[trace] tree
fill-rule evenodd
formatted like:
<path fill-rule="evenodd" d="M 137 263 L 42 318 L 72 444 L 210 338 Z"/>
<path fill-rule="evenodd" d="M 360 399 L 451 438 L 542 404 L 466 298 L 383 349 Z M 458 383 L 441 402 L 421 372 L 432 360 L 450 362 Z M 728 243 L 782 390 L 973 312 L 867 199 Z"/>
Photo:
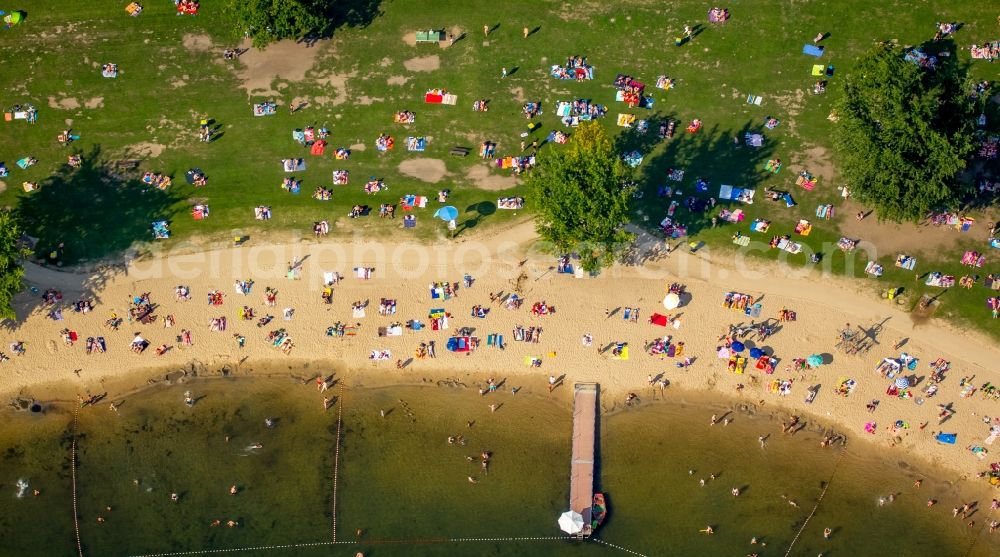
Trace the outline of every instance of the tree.
<path fill-rule="evenodd" d="M 892 43 L 879 43 L 868 51 L 844 79 L 842 98 L 836 104 L 837 123 L 834 135 L 835 144 L 841 156 L 841 170 L 853 194 L 861 203 L 875 208 L 880 219 L 917 221 L 933 209 L 952 204 L 960 199 L 966 188 L 957 179 L 974 147 L 973 141 L 975 108 L 963 70 L 953 61 L 955 57 L 942 58 L 935 69 L 925 68 L 905 60 L 903 50 Z"/>
<path fill-rule="evenodd" d="M 227 15 L 235 21 L 234 30 L 242 36 L 245 33 L 251 37 L 254 47 L 261 48 L 274 41 L 290 38 L 297 39 L 322 29 L 327 22 L 326 13 L 331 3 L 329 0 L 227 0 L 224 8 Z"/>
<path fill-rule="evenodd" d="M 16 316 L 11 304 L 13 296 L 21 290 L 24 271 L 21 265 L 21 258 L 27 254 L 21 243 L 21 229 L 9 210 L 0 210 L 0 319 L 15 319 Z"/>
<path fill-rule="evenodd" d="M 540 157 L 537 166 L 525 180 L 537 209 L 536 228 L 541 237 L 561 253 L 578 252 L 581 256 L 583 269 L 591 273 L 612 263 L 617 255 L 633 240 L 633 236 L 623 228 L 629 219 L 631 199 L 634 187 L 628 185 L 629 170 L 614 150 L 610 140 L 601 125 L 592 122 L 579 125 L 564 148 L 553 148 Z"/>

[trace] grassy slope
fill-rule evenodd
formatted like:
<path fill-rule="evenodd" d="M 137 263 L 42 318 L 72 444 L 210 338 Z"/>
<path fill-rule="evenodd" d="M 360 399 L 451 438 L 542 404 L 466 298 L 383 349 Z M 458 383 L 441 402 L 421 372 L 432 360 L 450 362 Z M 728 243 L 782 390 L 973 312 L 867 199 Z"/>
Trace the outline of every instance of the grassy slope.
<path fill-rule="evenodd" d="M 670 143 L 651 144 L 652 136 L 621 135 L 620 148 L 642 150 L 646 158 L 639 172 L 647 193 L 637 209 L 639 221 L 652 226 L 664 216 L 667 204 L 654 195 L 668 167 L 686 168 L 685 193 L 691 193 L 693 178 L 703 176 L 716 187 L 722 183 L 793 190 L 799 205 L 791 210 L 762 201 L 746 209 L 749 218 L 769 217 L 774 234 L 788 233 L 797 218 L 811 218 L 817 204 L 836 200 L 835 180 L 824 180 L 814 193 L 793 187 L 794 168 L 833 164 L 827 119 L 838 77 L 831 79 L 831 94 L 815 98 L 806 92 L 815 79 L 808 74 L 814 60 L 799 53 L 802 45 L 820 30 L 831 32 L 823 62 L 834 64 L 841 75 L 872 40 L 891 38 L 913 45 L 930 38 L 935 20 L 965 21 L 960 45 L 997 38 L 998 29 L 975 2 L 955 2 L 945 8 L 930 3 L 842 1 L 834 8 L 822 2 L 735 1 L 728 4 L 735 17 L 723 27 L 706 24 L 704 2 L 546 3 L 513 1 L 499 5 L 477 5 L 453 0 L 383 2 L 383 14 L 365 28 L 341 28 L 332 42 L 320 45 L 318 61 L 303 83 L 275 84 L 285 105 L 295 97 L 337 96 L 322 80 L 332 74 L 349 75 L 347 103 L 310 106 L 296 114 L 253 119 L 246 93 L 216 52 L 230 43 L 225 24 L 210 6 L 199 17 L 174 17 L 170 3 L 150 3 L 140 18 L 128 18 L 117 5 L 50 0 L 31 10 L 25 24 L 0 34 L 0 51 L 11 63 L 0 79 L 4 105 L 31 101 L 42 111 L 40 124 L 4 123 L 0 157 L 9 165 L 29 152 L 42 161 L 27 172 L 14 169 L 0 200 L 37 216 L 43 251 L 58 240 L 69 243 L 68 258 L 90 258 L 109 254 L 146 235 L 150 219 L 171 218 L 175 239 L 256 230 L 249 208 L 260 203 L 273 205 L 275 217 L 265 228 L 308 230 L 313 220 L 342 217 L 354 203 L 392 202 L 405 193 L 432 195 L 443 186 L 451 188 L 466 225 L 502 223 L 513 215 L 491 207 L 499 193 L 476 190 L 464 175 L 479 159 L 454 159 L 446 151 L 453 145 L 475 146 L 484 139 L 498 141 L 500 153 L 516 152 L 524 124 L 517 95 L 544 102 L 543 133 L 559 125 L 553 114 L 554 101 L 583 97 L 610 105 L 605 125 L 617 132 L 612 118 L 626 107 L 614 102 L 610 82 L 617 72 L 628 73 L 651 85 L 660 73 L 678 79 L 677 89 L 656 92 L 652 118 L 703 119 L 706 128 L 694 136 L 681 133 Z M 104 161 L 122 157 L 125 148 L 146 141 L 168 145 L 160 157 L 143 162 L 143 168 L 173 174 L 176 183 L 167 194 L 124 192 L 113 183 L 101 186 L 102 168 L 65 176 L 62 185 L 27 196 L 19 192 L 22 179 L 43 180 L 60 169 L 67 153 L 54 142 L 67 117 L 84 138 L 73 147 Z M 384 130 L 402 142 L 408 131 L 390 123 L 393 110 L 415 110 L 419 117 L 411 132 L 433 138 L 424 156 L 445 160 L 450 174 L 442 184 L 428 184 L 398 174 L 399 162 L 417 156 L 400 148 L 380 156 L 371 143 Z M 346 163 L 309 158 L 290 138 L 291 129 L 313 123 L 332 129 L 331 147 L 363 142 L 369 147 Z M 460 26 L 470 34 L 450 49 L 406 45 L 403 35 L 418 28 Z M 559 82 L 547 77 L 547 67 L 571 54 L 586 55 L 597 70 L 594 82 Z M 293 197 L 277 188 L 283 175 L 276 159 L 304 155 L 309 161 L 302 194 Z M 732 137 L 760 127 L 766 114 L 783 120 L 762 149 L 732 148 Z M 948 292 L 944 309 L 960 315 L 984 315 L 982 290 Z M 329 172 L 336 167 L 352 170 L 351 186 L 336 188 L 335 201 L 323 204 L 308 197 L 315 185 L 329 185 Z M 726 246 L 733 228 L 704 229 L 706 217 L 678 213 L 707 243 Z M 955 252 L 921 254 L 921 270 L 939 269 L 962 275 Z M 427 106 L 419 99 L 429 87 L 445 87 L 459 95 L 458 107 Z M 223 138 L 207 146 L 194 140 L 200 116 L 209 116 L 222 125 Z M 341 232 L 391 233 L 399 223 L 344 221 Z M 100 109 L 50 109 L 48 97 L 102 100 Z M 218 50 L 198 53 L 181 44 L 186 33 L 211 34 Z M 409 73 L 402 65 L 408 58 L 438 54 L 440 70 Z M 807 243 L 815 247 L 838 238 L 837 220 L 819 223 Z M 184 171 L 198 165 L 210 175 L 210 186 L 199 191 L 182 183 Z M 701 22 L 706 26 L 690 44 L 676 48 L 672 39 L 684 25 Z M 391 191 L 371 198 L 360 190 L 366 176 L 384 177 Z M 191 202 L 207 198 L 213 217 L 194 223 L 186 213 Z M 442 229 L 425 211 L 416 235 L 433 239 Z M 116 61 L 123 72 L 117 80 L 103 79 L 94 63 Z M 777 177 L 761 173 L 762 162 L 777 155 L 787 166 Z M 910 277 L 888 268 L 883 284 L 914 284 Z M 469 106 L 475 98 L 491 98 L 490 113 L 472 113 Z M 766 96 L 762 107 L 749 106 L 742 102 L 748 92 Z M 975 75 L 987 77 L 992 66 L 979 62 L 972 67 Z M 526 41 L 520 35 L 524 25 L 541 28 Z M 498 25 L 484 45 L 482 24 Z M 393 75 L 410 78 L 404 85 L 387 85 Z M 841 256 L 833 253 L 832 270 L 843 271 Z M 517 68 L 506 80 L 499 79 L 500 67 Z"/>

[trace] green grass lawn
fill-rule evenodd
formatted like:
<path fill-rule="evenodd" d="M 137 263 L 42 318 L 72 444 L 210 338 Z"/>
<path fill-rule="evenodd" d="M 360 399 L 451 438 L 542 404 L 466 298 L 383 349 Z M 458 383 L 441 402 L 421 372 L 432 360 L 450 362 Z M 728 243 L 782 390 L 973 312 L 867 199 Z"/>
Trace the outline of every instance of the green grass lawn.
<path fill-rule="evenodd" d="M 704 197 L 717 194 L 721 183 L 756 188 L 759 202 L 744 208 L 748 223 L 758 217 L 772 220 L 771 234 L 788 234 L 798 218 L 811 218 L 816 226 L 806 244 L 835 243 L 844 210 L 834 220 L 815 222 L 816 205 L 839 200 L 828 117 L 840 77 L 874 40 L 896 39 L 903 44 L 922 44 L 933 36 L 935 21 L 964 22 L 956 38 L 959 60 L 968 62 L 968 44 L 1000 39 L 1000 28 L 979 2 L 963 1 L 941 5 L 896 1 L 786 2 L 766 0 L 728 2 L 733 18 L 722 26 L 706 22 L 706 2 L 561 3 L 517 0 L 497 5 L 450 0 L 382 2 L 380 15 L 365 24 L 340 28 L 331 39 L 277 61 L 277 67 L 295 66 L 300 55 L 316 57 L 303 79 L 278 79 L 269 85 L 273 93 L 249 95 L 236 71 L 243 62 L 222 61 L 221 49 L 236 45 L 213 1 L 196 17 L 176 17 L 169 1 L 148 2 L 140 18 L 127 17 L 123 3 L 47 0 L 31 7 L 25 22 L 0 34 L 0 54 L 7 63 L 0 79 L 3 107 L 31 102 L 41 111 L 39 123 L 3 122 L 0 157 L 11 170 L 0 203 L 20 207 L 43 254 L 64 241 L 68 261 L 91 260 L 120 252 L 137 240 L 148 240 L 151 220 L 168 219 L 174 236 L 159 247 L 195 237 L 224 238 L 243 232 L 255 236 L 292 229 L 308 235 L 315 220 L 337 221 L 333 232 L 438 239 L 445 227 L 431 217 L 437 191 L 446 187 L 460 212 L 460 230 L 501 225 L 531 212 L 496 210 L 495 199 L 520 190 L 484 191 L 470 175 L 487 165 L 475 155 L 482 140 L 498 142 L 497 154 L 518 154 L 526 121 L 520 111 L 524 101 L 542 101 L 541 129 L 525 139 L 528 143 L 562 127 L 554 113 L 555 101 L 588 98 L 609 107 L 603 122 L 615 135 L 622 151 L 639 150 L 645 158 L 637 171 L 645 195 L 636 205 L 636 221 L 652 228 L 665 216 L 669 201 L 656 196 L 669 168 L 685 168 L 681 200 L 694 193 L 694 179 L 700 176 L 712 184 Z M 430 210 L 420 210 L 417 230 L 401 230 L 399 221 L 344 218 L 354 204 L 394 203 L 407 193 L 431 196 Z M 984 307 L 985 290 L 949 290 L 939 311 L 967 317 L 999 336 Z M 146 189 L 129 177 L 115 174 L 109 164 L 126 158 L 142 158 L 141 169 L 172 175 L 174 184 L 165 192 Z M 821 62 L 836 67 L 826 95 L 811 95 L 813 59 L 800 51 L 819 32 L 829 32 Z M 613 79 L 618 72 L 635 76 L 655 99 L 653 109 L 631 109 L 614 101 Z M 682 207 L 677 214 L 699 241 L 725 248 L 735 227 L 709 228 L 707 214 L 691 215 Z M 314 157 L 291 139 L 291 130 L 312 124 L 332 131 L 326 157 Z M 593 82 L 559 81 L 548 76 L 548 67 L 582 54 L 595 69 Z M 420 29 L 447 27 L 468 33 L 449 48 L 407 42 L 406 35 Z M 302 157 L 309 163 L 299 195 L 282 192 L 279 158 Z M 963 275 L 957 252 L 937 253 L 914 245 L 922 273 L 933 269 Z M 434 183 L 401 174 L 399 164 L 420 157 L 443 161 L 447 174 Z M 767 115 L 782 120 L 760 149 L 733 145 L 733 138 L 762 128 Z M 628 111 L 651 122 L 651 132 L 642 136 L 615 126 L 615 116 Z M 915 283 L 890 265 L 895 254 L 879 253 L 887 271 L 877 288 Z M 423 92 L 440 86 L 459 96 L 457 106 L 424 105 Z M 792 208 L 762 200 L 765 186 L 792 191 L 798 205 Z M 199 119 L 209 117 L 222 135 L 209 145 L 196 141 Z M 656 141 L 656 122 L 664 118 L 679 120 L 677 134 L 668 142 Z M 251 103 L 275 100 L 283 105 L 277 116 L 253 118 Z M 792 184 L 801 168 L 822 177 L 810 193 Z M 210 178 L 206 188 L 184 184 L 185 171 L 200 166 Z M 374 140 L 382 131 L 394 135 L 398 146 L 388 154 L 375 151 Z M 403 144 L 408 135 L 429 137 L 426 153 L 407 153 Z M 389 191 L 367 196 L 361 186 L 371 176 L 385 179 Z M 436 55 L 437 69 L 411 72 L 406 61 Z M 405 127 L 391 122 L 393 111 L 414 110 L 417 123 Z M 61 148 L 55 138 L 70 122 L 80 141 Z M 86 162 L 82 170 L 68 173 L 64 163 L 71 152 L 82 152 Z M 196 222 L 189 215 L 191 204 L 208 202 L 212 217 Z M 253 220 L 252 207 L 270 204 L 275 218 L 265 223 Z M 996 76 L 993 65 L 975 61 L 970 72 L 980 79 Z M 360 144 L 347 162 L 331 159 L 332 148 Z M 322 203 L 310 197 L 316 185 L 334 188 L 334 200 Z M 673 41 L 685 25 L 697 26 L 693 40 L 677 48 Z M 333 169 L 351 170 L 349 186 L 330 186 Z M 117 62 L 121 73 L 115 80 L 101 77 L 100 63 Z M 778 156 L 786 167 L 776 176 L 762 171 L 765 161 Z M 667 91 L 652 88 L 659 74 L 675 78 L 677 87 Z M 40 162 L 26 172 L 15 167 L 14 162 L 29 154 Z M 686 134 L 683 128 L 695 117 L 705 122 L 698 134 Z M 41 189 L 26 195 L 20 188 L 24 180 L 40 181 Z M 489 99 L 489 113 L 472 112 L 474 99 Z M 466 159 L 448 155 L 455 145 L 473 148 Z M 293 115 L 286 107 L 296 98 L 309 103 Z M 746 105 L 747 94 L 764 96 L 761 106 Z M 832 253 L 834 272 L 843 272 L 840 256 Z M 962 242 L 983 252 L 981 240 Z M 490 167 L 492 179 L 510 174 Z M 987 224 L 980 217 L 976 239 Z M 524 26 L 535 31 L 525 40 Z"/>

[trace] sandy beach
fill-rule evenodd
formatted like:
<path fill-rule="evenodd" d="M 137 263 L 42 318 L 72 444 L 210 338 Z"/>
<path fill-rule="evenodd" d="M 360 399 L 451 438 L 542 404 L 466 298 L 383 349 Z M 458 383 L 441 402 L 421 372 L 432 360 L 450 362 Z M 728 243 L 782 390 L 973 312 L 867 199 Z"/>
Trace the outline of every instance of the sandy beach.
<path fill-rule="evenodd" d="M 725 395 L 762 411 L 783 411 L 834 424 L 848 436 L 912 452 L 968 478 L 996 459 L 976 457 L 967 447 L 994 448 L 984 442 L 1000 402 L 975 395 L 960 399 L 960 379 L 972 375 L 975 387 L 992 380 L 998 350 L 986 337 L 936 321 L 915 324 L 906 313 L 869 294 L 854 281 L 773 265 L 765 270 L 730 254 L 689 253 L 685 248 L 663 255 L 663 244 L 641 239 L 637 257 L 644 265 L 621 265 L 590 279 L 555 272 L 556 259 L 537 250 L 532 223 L 523 223 L 486 237 L 429 246 L 365 240 L 322 242 L 292 238 L 268 246 L 248 245 L 203 251 L 184 248 L 83 274 L 28 265 L 27 280 L 32 290 L 17 296 L 18 325 L 3 332 L 3 350 L 11 359 L 0 366 L 0 392 L 41 400 L 143 385 L 171 371 L 247 374 L 256 369 L 300 368 L 307 361 L 316 373 L 335 370 L 360 383 L 412 382 L 418 378 L 466 375 L 483 383 L 491 376 L 538 391 L 545 389 L 551 375 L 568 385 L 581 380 L 601 383 L 605 410 L 621 405 L 629 393 L 650 396 L 649 376 L 669 380 L 665 398 L 675 389 Z M 747 364 L 746 374 L 733 374 L 716 354 L 730 325 L 750 322 L 750 317 L 722 306 L 727 291 L 750 294 L 764 307 L 757 323 L 786 309 L 796 312 L 795 322 L 785 322 L 765 341 L 750 342 L 781 360 L 769 376 Z M 892 382 L 873 371 L 883 358 L 899 356 L 901 350 L 920 359 L 912 374 L 927 380 L 930 363 L 943 357 L 951 366 L 935 397 L 925 399 L 923 381 L 910 389 L 916 397 L 905 400 L 885 393 Z M 872 331 L 872 348 L 863 354 L 847 355 L 835 349 L 839 330 L 847 324 Z M 144 325 L 127 319 L 130 300 L 145 292 L 155 306 L 156 321 Z M 685 344 L 682 358 L 649 355 L 643 346 L 667 335 Z M 471 328 L 480 345 L 470 353 L 448 352 L 445 343 L 463 327 Z M 668 285 L 676 282 L 687 286 L 681 308 L 668 312 L 661 303 Z M 424 329 L 380 338 L 378 329 L 414 320 L 424 323 Z M 287 355 L 275 348 L 265 335 L 283 327 L 294 345 Z M 441 281 L 460 285 L 450 300 L 432 299 L 429 284 Z M 822 354 L 829 363 L 816 369 L 792 370 L 792 360 Z M 490 294 L 518 294 L 525 302 L 516 311 L 490 301 Z M 430 309 L 443 309 L 449 316 L 448 330 L 431 330 Z M 323 302 L 324 273 L 340 273 L 330 305 Z M 513 328 L 542 328 L 537 342 L 515 342 Z M 655 311 L 679 319 L 680 328 L 655 326 L 647 321 Z M 327 336 L 327 328 L 338 322 L 357 327 L 352 336 Z M 86 338 L 105 338 L 108 351 L 86 355 Z M 435 341 L 436 358 L 413 358 L 418 344 Z M 793 382 L 788 397 L 771 392 L 768 385 L 775 379 Z M 833 393 L 843 378 L 855 379 L 858 387 L 847 397 Z M 63 298 L 54 306 L 43 306 L 40 294 L 49 289 L 59 290 Z M 609 345 L 628 342 L 629 359 L 613 359 Z M 93 299 L 96 308 L 84 315 L 70 307 L 80 299 Z M 957 433 L 955 445 L 937 444 L 932 432 Z M 129 347 L 137 333 L 150 343 L 144 353 L 136 354 Z M 396 300 L 394 315 L 379 315 L 381 299 Z M 955 413 L 939 426 L 939 404 L 950 404 Z M 541 301 L 554 310 L 549 315 L 533 315 L 531 305 Z M 250 294 L 238 292 L 233 281 L 253 279 Z M 179 302 L 174 292 L 178 285 L 189 287 L 191 299 Z M 505 349 L 487 345 L 490 334 L 504 335 Z M 265 288 L 278 290 L 274 307 L 265 306 Z M 625 307 L 640 309 L 637 322 L 623 320 Z M 112 313 L 125 320 L 116 331 L 105 325 Z M 226 317 L 225 331 L 210 331 L 211 320 Z M 11 342 L 23 342 L 27 352 L 18 356 L 8 350 Z M 351 304 L 368 301 L 364 317 L 355 316 Z M 208 292 L 223 293 L 222 305 L 207 304 Z M 73 346 L 63 342 L 64 328 L 78 334 Z M 251 321 L 238 318 L 244 305 L 256 312 Z M 473 305 L 489 309 L 484 319 L 471 316 Z M 814 402 L 805 403 L 808 387 L 820 386 Z M 371 351 L 389 351 L 387 360 L 370 360 Z M 299 279 L 287 278 L 289 262 L 299 269 Z M 190 346 L 177 341 L 183 330 L 191 331 Z M 356 268 L 370 268 L 370 279 L 359 278 Z M 256 326 L 260 316 L 275 316 L 265 327 Z M 62 320 L 48 317 L 53 308 L 61 308 Z M 570 388 L 556 388 L 555 395 L 569 397 Z M 474 278 L 471 287 L 462 286 L 465 273 Z M 873 400 L 881 401 L 873 413 L 865 407 Z M 154 355 L 162 344 L 170 348 L 164 355 Z M 593 337 L 590 347 L 581 342 L 585 334 Z M 165 317 L 172 315 L 174 326 L 165 328 Z M 290 320 L 283 318 L 286 307 L 294 310 Z M 865 425 L 873 422 L 875 433 L 865 433 Z M 687 356 L 691 367 L 677 367 Z M 890 429 L 898 419 L 905 428 Z M 236 335 L 246 337 L 241 349 Z"/>

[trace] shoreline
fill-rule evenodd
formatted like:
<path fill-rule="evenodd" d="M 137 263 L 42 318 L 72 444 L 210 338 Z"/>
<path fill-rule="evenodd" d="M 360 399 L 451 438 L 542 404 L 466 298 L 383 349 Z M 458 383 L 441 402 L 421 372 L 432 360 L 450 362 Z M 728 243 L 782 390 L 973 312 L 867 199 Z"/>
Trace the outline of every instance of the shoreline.
<path fill-rule="evenodd" d="M 735 272 L 733 267 L 682 250 L 641 266 L 617 266 L 594 278 L 579 279 L 555 273 L 553 257 L 538 253 L 531 222 L 514 225 L 503 235 L 439 246 L 370 242 L 281 244 L 254 249 L 232 248 L 130 262 L 116 273 L 88 275 L 31 267 L 26 281 L 39 291 L 52 287 L 62 290 L 65 304 L 92 295 L 98 307 L 83 316 L 65 308 L 63 321 L 48 320 L 35 295 L 23 293 L 17 297 L 21 326 L 5 333 L 5 341 L 24 340 L 30 351 L 0 366 L 0 393 L 50 399 L 83 394 L 84 389 L 130 391 L 178 371 L 288 374 L 289 368 L 305 371 L 336 369 L 352 382 L 399 384 L 401 378 L 462 376 L 483 382 L 490 374 L 543 389 L 550 373 L 566 380 L 600 382 L 606 400 L 620 401 L 628 392 L 648 393 L 647 376 L 661 376 L 672 383 L 665 396 L 677 390 L 746 403 L 835 423 L 846 436 L 857 434 L 879 445 L 901 446 L 936 464 L 969 476 L 993 459 L 979 461 L 960 447 L 981 443 L 988 429 L 981 417 L 1000 414 L 1000 401 L 957 398 L 958 378 L 974 374 L 976 386 L 992 379 L 988 366 L 1000 353 L 987 338 L 932 321 L 930 327 L 915 323 L 896 307 L 877 303 L 849 281 L 818 277 L 815 269 L 786 277 L 784 268 L 755 266 Z M 781 360 L 772 376 L 764 375 L 750 367 L 746 375 L 733 375 L 715 355 L 718 337 L 730 325 L 750 318 L 720 306 L 722 295 L 731 290 L 750 293 L 765 306 L 761 318 L 772 317 L 785 306 L 799 315 L 760 345 Z M 923 376 L 928 364 L 941 356 L 953 363 L 937 397 L 922 405 L 884 395 L 886 381 L 871 371 L 901 337 L 908 339 L 902 349 L 921 358 L 915 373 Z M 126 299 L 150 291 L 159 319 L 151 325 L 124 324 L 118 332 L 102 327 L 108 312 L 127 315 Z M 655 311 L 666 312 L 660 303 L 666 283 L 684 282 L 690 297 L 680 309 L 681 329 L 654 327 L 644 321 Z M 845 355 L 833 350 L 835 332 L 845 321 L 872 329 L 874 347 L 864 355 Z M 452 315 L 449 331 L 407 331 L 396 337 L 377 337 L 377 328 L 414 319 L 428 323 L 428 308 L 441 307 Z M 936 403 L 954 403 L 958 411 L 944 426 L 960 435 L 958 446 L 938 446 L 917 424 L 934 421 Z M 694 364 L 688 369 L 676 368 L 678 359 L 648 356 L 641 349 L 648 340 L 666 335 L 683 342 Z M 526 307 L 513 312 L 488 301 L 487 293 L 519 291 L 527 306 L 542 299 L 559 310 L 550 315 L 532 315 Z M 484 343 L 468 357 L 446 352 L 443 344 L 461 327 L 471 327 Z M 436 281 L 460 282 L 466 271 L 475 278 L 472 288 L 460 288 L 451 300 L 431 300 L 426 285 Z M 582 333 L 592 334 L 597 348 L 626 341 L 634 348 L 629 361 L 612 359 L 580 344 Z M 278 327 L 288 329 L 296 346 L 288 357 L 256 339 Z M 137 331 L 154 346 L 173 346 L 163 357 L 131 354 L 127 343 Z M 234 313 L 243 305 L 278 316 L 264 329 L 236 319 Z M 833 362 L 814 370 L 792 371 L 787 363 L 813 353 L 832 355 Z M 335 270 L 346 277 L 334 287 L 333 304 L 321 303 L 322 273 Z M 84 355 L 82 339 L 100 334 L 108 338 L 108 354 Z M 510 330 L 517 326 L 542 328 L 539 344 L 514 342 Z M 332 338 L 324 333 L 335 321 L 360 324 L 355 337 Z M 831 393 L 842 375 L 856 379 L 860 387 L 848 400 Z M 437 359 L 412 359 L 415 344 L 432 340 L 438 344 Z M 789 398 L 768 393 L 767 383 L 778 378 L 792 381 L 794 390 Z M 302 281 L 284 278 L 284 262 L 302 261 Z M 223 333 L 205 331 L 205 320 L 222 316 L 231 322 Z M 397 299 L 398 314 L 377 315 L 379 298 Z M 234 279 L 256 281 L 248 297 L 228 289 Z M 222 306 L 206 306 L 201 296 L 214 288 L 227 298 Z M 79 331 L 80 341 L 70 348 L 59 341 L 63 327 Z M 177 303 L 172 292 L 177 284 L 190 285 L 193 300 Z M 351 276 L 353 265 L 368 265 L 377 269 L 369 281 Z M 264 287 L 278 288 L 277 307 L 261 307 Z M 371 304 L 364 319 L 351 316 L 351 301 L 366 300 Z M 485 337 L 494 333 L 506 335 L 505 351 L 486 346 Z M 171 341 L 183 328 L 194 332 L 193 347 Z M 642 308 L 640 322 L 622 321 L 623 307 Z M 897 437 L 885 428 L 898 419 L 913 424 Z M 820 394 L 812 405 L 804 404 L 805 387 L 820 385 Z M 370 350 L 391 350 L 391 360 L 377 362 L 367 359 Z M 469 316 L 473 304 L 490 308 L 486 320 Z M 883 400 L 876 415 L 864 413 L 869 398 Z M 877 435 L 864 434 L 862 424 L 877 420 Z M 293 320 L 281 320 L 282 306 L 295 308 Z M 165 315 L 177 316 L 173 330 L 162 327 Z M 234 333 L 247 336 L 246 348 L 236 347 Z M 529 356 L 542 362 L 541 370 L 524 365 Z M 410 361 L 402 371 L 393 369 L 396 360 Z M 735 397 L 737 383 L 747 384 L 742 394 Z"/>
<path fill-rule="evenodd" d="M 763 435 L 785 438 L 778 427 L 793 410 L 775 405 L 766 408 L 758 407 L 751 401 L 726 393 L 715 393 L 670 386 L 657 396 L 649 397 L 646 388 L 637 406 L 628 406 L 615 402 L 609 406 L 602 396 L 599 414 L 602 418 L 610 418 L 632 412 L 649 411 L 655 416 L 659 409 L 671 413 L 696 411 L 702 413 L 706 421 L 710 415 L 718 415 L 718 427 L 724 428 L 723 419 L 727 417 L 740 422 L 744 429 L 748 420 L 759 425 L 757 429 Z M 912 479 L 931 480 L 939 492 L 947 492 L 956 500 L 976 500 L 995 496 L 995 490 L 971 477 L 924 455 L 904 449 L 905 453 L 898 456 L 900 472 Z M 809 411 L 796 411 L 803 419 L 801 427 L 786 436 L 816 441 L 829 437 L 835 438 L 826 448 L 814 447 L 811 451 L 829 451 L 829 455 L 839 455 L 842 451 L 862 460 L 883 460 L 886 456 L 882 443 L 851 435 L 838 420 L 821 417 Z M 217 370 L 211 375 L 202 374 L 181 377 L 170 382 L 164 380 L 135 386 L 126 391 L 110 391 L 100 404 L 153 394 L 155 390 L 188 384 L 195 390 L 200 383 L 208 382 L 217 388 L 219 383 L 228 381 L 235 385 L 247 381 L 289 381 L 289 386 L 304 387 L 311 397 L 313 375 L 309 373 L 297 375 L 279 371 L 241 375 L 224 375 Z M 486 382 L 477 380 L 471 374 L 443 373 L 408 381 L 380 372 L 371 383 L 347 385 L 345 397 L 349 404 L 352 389 L 374 392 L 398 389 L 432 389 L 445 390 L 464 396 L 477 397 L 476 388 Z M 549 396 L 544 388 L 520 387 L 518 395 L 547 401 L 568 414 L 572 414 L 572 391 L 568 385 L 557 389 L 556 396 Z M 59 408 L 53 415 L 69 417 L 76 402 L 72 398 L 39 400 L 46 409 L 40 414 L 5 409 L 0 411 L 44 418 L 53 404 Z M 342 381 L 352 376 L 348 374 L 336 377 Z M 850 443 L 861 438 L 861 443 Z M 685 434 L 698 435 L 693 431 Z"/>

